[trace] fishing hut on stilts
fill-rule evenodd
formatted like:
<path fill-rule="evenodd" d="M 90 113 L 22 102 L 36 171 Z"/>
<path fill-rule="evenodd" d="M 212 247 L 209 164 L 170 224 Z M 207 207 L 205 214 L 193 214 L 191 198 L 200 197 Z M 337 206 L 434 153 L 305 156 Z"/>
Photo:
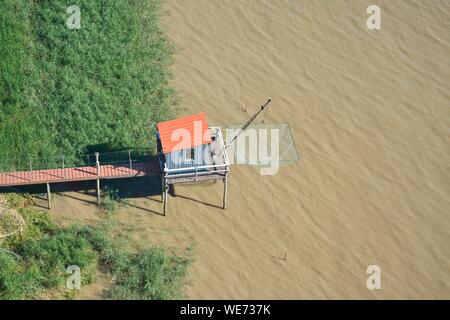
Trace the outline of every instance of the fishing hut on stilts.
<path fill-rule="evenodd" d="M 225 146 L 222 132 L 220 127 L 208 127 L 205 113 L 197 114 L 157 124 L 157 149 L 161 172 L 161 177 L 163 210 L 164 214 L 166 213 L 170 185 L 183 184 L 188 184 L 213 180 L 222 180 L 224 185 L 223 192 L 223 201 L 222 206 L 224 210 L 226 206 L 227 183 L 230 164 L 225 150 Z"/>
<path fill-rule="evenodd" d="M 220 127 L 209 127 L 207 123 L 205 113 L 201 113 L 157 124 L 157 150 L 161 173 L 161 182 L 162 190 L 161 199 L 163 203 L 163 211 L 166 215 L 169 190 L 169 186 L 179 184 L 187 184 L 212 180 L 222 180 L 224 185 L 223 192 L 223 199 L 222 208 L 226 208 L 227 187 L 230 164 L 226 150 L 236 139 L 240 134 L 244 132 L 247 128 L 268 105 L 272 101 L 269 99 L 242 127 L 232 140 L 226 145 L 223 136 L 222 131 Z"/>

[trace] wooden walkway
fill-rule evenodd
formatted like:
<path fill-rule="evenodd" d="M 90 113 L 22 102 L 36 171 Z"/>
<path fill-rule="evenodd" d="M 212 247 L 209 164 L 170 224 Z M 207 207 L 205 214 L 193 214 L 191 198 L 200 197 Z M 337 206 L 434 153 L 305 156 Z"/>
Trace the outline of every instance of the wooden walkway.
<path fill-rule="evenodd" d="M 98 180 L 97 169 L 95 166 L 80 167 L 60 169 L 49 169 L 28 171 L 8 172 L 0 173 L 0 187 L 43 184 L 49 183 L 72 182 L 77 181 Z M 155 175 L 160 175 L 159 161 L 156 159 L 144 162 L 133 163 L 131 169 L 129 163 L 125 164 L 106 165 L 100 165 L 100 179 L 111 179 L 128 178 Z"/>

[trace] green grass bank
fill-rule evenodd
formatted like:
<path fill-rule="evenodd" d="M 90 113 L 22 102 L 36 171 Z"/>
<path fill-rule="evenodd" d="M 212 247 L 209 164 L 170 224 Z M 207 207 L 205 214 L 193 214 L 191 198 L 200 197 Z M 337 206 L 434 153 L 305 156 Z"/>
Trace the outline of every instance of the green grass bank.
<path fill-rule="evenodd" d="M 0 85 L 0 171 L 28 168 L 30 158 L 35 168 L 59 165 L 63 154 L 67 165 L 81 163 L 81 155 L 98 148 L 117 150 L 129 148 L 154 148 L 155 141 L 153 133 L 156 123 L 171 118 L 174 104 L 174 93 L 167 83 L 171 77 L 169 67 L 173 51 L 159 25 L 160 1 L 127 1 L 77 0 L 81 15 L 81 28 L 71 30 L 65 24 L 70 15 L 65 11 L 72 2 L 45 0 L 38 1 L 18 0 L 2 0 L 0 5 Z"/>

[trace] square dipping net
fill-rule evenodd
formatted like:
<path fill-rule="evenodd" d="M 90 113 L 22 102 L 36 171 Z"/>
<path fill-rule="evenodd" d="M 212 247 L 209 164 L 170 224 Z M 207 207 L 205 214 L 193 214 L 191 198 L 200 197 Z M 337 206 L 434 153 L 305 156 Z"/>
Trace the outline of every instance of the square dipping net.
<path fill-rule="evenodd" d="M 292 134 L 288 123 L 259 123 L 252 124 L 243 132 L 237 138 L 227 149 L 227 154 L 231 164 L 237 164 L 261 166 L 267 166 L 274 161 L 278 161 L 279 165 L 287 165 L 299 160 L 299 154 L 296 148 Z M 242 125 L 228 125 L 225 130 L 225 139 L 227 146 L 231 141 L 240 131 Z"/>

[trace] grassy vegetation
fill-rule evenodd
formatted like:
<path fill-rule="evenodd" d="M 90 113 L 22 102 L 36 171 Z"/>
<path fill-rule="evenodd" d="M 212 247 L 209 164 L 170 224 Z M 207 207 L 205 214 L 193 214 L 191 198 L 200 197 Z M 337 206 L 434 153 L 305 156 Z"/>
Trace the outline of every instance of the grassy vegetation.
<path fill-rule="evenodd" d="M 167 255 L 167 254 L 162 248 L 151 248 L 140 252 L 135 255 L 119 268 L 116 271 L 116 279 L 110 294 L 112 299 L 147 299 L 154 300 L 175 299 L 181 297 L 181 286 L 189 261 L 181 257 Z"/>
<path fill-rule="evenodd" d="M 66 166 L 84 162 L 83 155 L 89 152 L 130 148 L 137 149 L 154 149 L 155 139 L 153 133 L 156 123 L 171 118 L 174 104 L 173 92 L 168 85 L 171 76 L 169 70 L 172 51 L 158 25 L 159 1 L 99 0 L 79 0 L 75 3 L 81 8 L 81 30 L 71 30 L 66 27 L 68 3 L 51 0 L 30 1 L 26 0 L 1 0 L 0 5 L 0 111 L 0 171 L 25 169 L 32 159 L 33 168 L 59 166 L 63 154 Z M 113 235 L 108 224 L 100 226 L 73 226 L 64 230 L 52 223 L 47 213 L 38 212 L 28 207 L 23 197 L 11 196 L 8 204 L 18 215 L 0 214 L 0 234 L 13 234 L 0 238 L 0 299 L 52 298 L 74 298 L 74 292 L 65 287 L 67 277 L 66 268 L 70 265 L 80 266 L 82 273 L 82 284 L 92 283 L 99 269 L 112 275 L 115 281 L 110 291 L 110 298 L 133 299 L 168 299 L 180 297 L 182 282 L 190 259 L 171 255 L 161 248 L 149 248 L 143 251 L 133 252 Z M 110 190 L 102 205 L 111 220 L 117 208 L 117 194 Z"/>
<path fill-rule="evenodd" d="M 108 214 L 113 214 L 117 211 L 119 202 L 120 201 L 118 193 L 118 191 L 113 189 L 107 189 L 105 195 L 102 200 L 102 206 Z"/>
<path fill-rule="evenodd" d="M 16 168 L 26 168 L 31 157 L 35 167 L 58 165 L 63 154 L 67 165 L 80 162 L 82 154 L 92 150 L 91 146 L 102 145 L 110 149 L 135 148 L 154 148 L 153 130 L 157 122 L 170 118 L 174 102 L 172 90 L 168 86 L 172 50 L 158 26 L 159 1 L 97 0 L 78 0 L 77 4 L 81 11 L 81 30 L 69 30 L 65 24 L 69 16 L 66 12 L 67 3 L 53 0 L 32 1 L 22 0 L 2 0 L 0 4 L 0 55 L 0 150 L 0 170 L 10 170 Z"/>
<path fill-rule="evenodd" d="M 80 267 L 82 286 L 95 281 L 96 272 L 100 270 L 111 275 L 114 279 L 114 283 L 108 293 L 108 298 L 115 299 L 174 299 L 182 297 L 182 284 L 190 262 L 190 258 L 168 254 L 164 249 L 151 247 L 134 253 L 125 242 L 113 234 L 110 220 L 99 226 L 75 225 L 65 229 L 60 228 L 51 223 L 46 212 L 37 212 L 27 207 L 17 208 L 23 214 L 23 218 L 27 226 L 21 234 L 6 238 L 0 245 L 0 249 L 5 249 L 10 252 L 0 250 L 0 299 L 75 298 L 76 291 L 67 289 L 65 285 L 70 274 L 65 273 L 68 265 L 76 265 Z M 25 205 L 18 196 L 14 196 L 8 203 L 15 205 Z M 3 224 L 3 231 L 8 228 Z M 4 220 L 0 217 L 0 224 Z M 114 219 L 111 213 L 110 219 Z"/>
<path fill-rule="evenodd" d="M 0 238 L 0 294 L 0 299 L 18 299 L 52 297 L 59 298 L 72 298 L 75 293 L 64 287 L 68 277 L 65 269 L 70 265 L 78 265 L 83 271 L 82 284 L 93 282 L 98 263 L 98 255 L 88 241 L 54 225 L 51 221 L 48 213 L 37 211 L 29 207 L 26 199 L 18 195 L 10 195 L 8 203 L 9 208 L 5 208 L 5 203 L 0 208 L 0 228 L 1 234 L 12 234 L 9 236 Z M 19 229 L 17 224 L 21 225 L 21 232 L 13 233 Z M 16 215 L 8 214 L 8 211 L 14 211 Z M 17 222 L 17 217 L 20 217 L 20 223 Z"/>
<path fill-rule="evenodd" d="M 25 264 L 20 261 L 15 257 L 8 253 L 0 251 L 0 299 L 22 299 L 26 297 L 31 296 L 36 292 L 38 285 L 38 280 L 40 277 L 39 271 L 32 267 L 26 267 Z"/>

